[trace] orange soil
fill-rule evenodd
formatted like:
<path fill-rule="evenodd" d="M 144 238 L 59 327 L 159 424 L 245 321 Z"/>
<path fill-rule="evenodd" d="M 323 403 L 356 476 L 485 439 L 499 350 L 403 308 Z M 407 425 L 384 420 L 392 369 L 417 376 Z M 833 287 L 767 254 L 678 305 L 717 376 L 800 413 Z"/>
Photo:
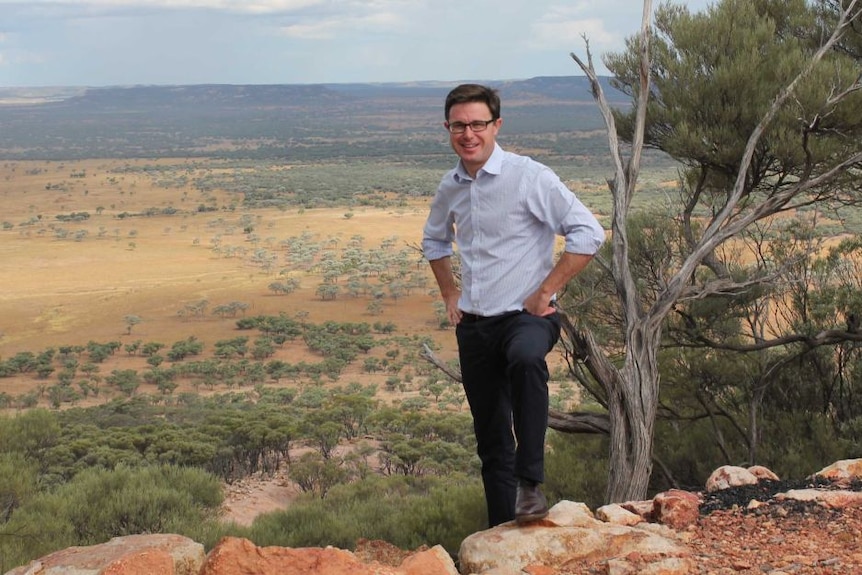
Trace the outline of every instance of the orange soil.
<path fill-rule="evenodd" d="M 307 313 L 307 321 L 318 323 L 326 320 L 395 323 L 398 335 L 429 335 L 441 343 L 440 357 L 454 356 L 454 335 L 435 326 L 431 273 L 426 293 L 413 292 L 409 297 L 385 301 L 382 315 L 369 315 L 366 298 L 341 297 L 323 302 L 315 292 L 321 278 L 303 274 L 301 289 L 287 295 L 275 295 L 268 288 L 285 264 L 280 260 L 269 273 L 248 262 L 248 257 L 219 254 L 211 250 L 211 241 L 218 236 L 222 245 L 252 251 L 258 247 L 282 254 L 279 242 L 307 232 L 318 241 L 338 239 L 337 250 L 356 234 L 363 237 L 363 249 L 376 249 L 384 239 L 395 238 L 395 249 L 419 242 L 428 200 L 418 200 L 404 209 L 351 208 L 352 217 L 344 216 L 348 209 L 280 210 L 243 210 L 197 213 L 195 208 L 206 199 L 194 190 L 164 189 L 146 174 L 111 174 L 108 170 L 115 166 L 156 163 L 152 161 L 95 160 L 78 162 L 10 162 L 0 166 L 0 221 L 10 223 L 0 230 L 0 358 L 6 359 L 22 351 L 40 352 L 46 348 L 108 341 L 173 343 L 194 335 L 211 351 L 214 342 L 246 334 L 235 331 L 236 317 L 221 318 L 210 313 L 214 307 L 236 301 L 250 305 L 246 315 Z M 100 366 L 102 376 L 114 369 L 147 369 L 145 359 L 120 352 Z M 0 379 L 0 391 L 15 396 L 45 383 L 29 375 Z M 118 219 L 118 213 L 175 207 L 182 214 Z M 186 306 L 205 299 L 210 303 L 205 316 L 183 320 L 177 313 Z M 260 244 L 250 245 L 239 222 L 244 215 L 252 218 Z M 79 222 L 59 222 L 55 215 L 88 211 L 90 219 Z M 143 320 L 128 332 L 125 316 L 136 315 Z M 215 192 L 219 207 L 237 199 Z M 279 354 L 304 353 L 300 344 L 281 350 Z M 69 237 L 57 240 L 55 229 L 67 229 Z M 79 242 L 70 237 L 81 229 L 87 233 Z M 345 377 L 362 376 L 355 365 Z M 85 177 L 69 178 L 73 173 L 86 173 Z M 46 188 L 62 184 L 66 190 Z"/>

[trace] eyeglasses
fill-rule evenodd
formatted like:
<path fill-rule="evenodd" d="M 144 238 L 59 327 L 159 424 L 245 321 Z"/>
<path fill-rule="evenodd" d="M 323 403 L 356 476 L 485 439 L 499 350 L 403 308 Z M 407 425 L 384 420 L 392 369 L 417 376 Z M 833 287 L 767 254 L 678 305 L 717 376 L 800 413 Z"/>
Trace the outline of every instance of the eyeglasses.
<path fill-rule="evenodd" d="M 468 126 L 473 133 L 485 131 L 490 124 L 496 121 L 492 119 L 487 121 L 474 121 L 469 123 L 457 122 L 447 123 L 446 127 L 451 134 L 460 134 L 465 132 Z"/>

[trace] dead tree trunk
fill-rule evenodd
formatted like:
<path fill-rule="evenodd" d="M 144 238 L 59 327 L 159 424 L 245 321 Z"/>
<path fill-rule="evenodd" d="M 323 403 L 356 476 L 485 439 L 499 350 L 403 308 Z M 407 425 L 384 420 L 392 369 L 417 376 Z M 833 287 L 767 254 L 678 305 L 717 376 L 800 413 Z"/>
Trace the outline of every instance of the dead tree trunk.
<path fill-rule="evenodd" d="M 655 341 L 659 334 L 646 332 L 636 324 L 628 343 L 625 364 L 619 369 L 608 361 L 606 353 L 597 343 L 590 332 L 578 329 L 564 315 L 563 328 L 573 359 L 583 364 L 594 379 L 599 382 L 604 392 L 603 402 L 608 411 L 608 434 L 610 438 L 608 483 L 606 493 L 606 502 L 617 502 L 645 499 L 653 464 L 652 447 L 654 426 L 657 412 L 659 381 Z"/>

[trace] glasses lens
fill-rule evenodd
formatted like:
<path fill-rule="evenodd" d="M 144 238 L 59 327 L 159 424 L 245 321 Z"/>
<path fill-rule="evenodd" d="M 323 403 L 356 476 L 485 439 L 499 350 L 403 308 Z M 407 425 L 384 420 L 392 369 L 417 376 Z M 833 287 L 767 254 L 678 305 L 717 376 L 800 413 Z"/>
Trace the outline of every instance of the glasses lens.
<path fill-rule="evenodd" d="M 448 127 L 450 132 L 457 134 L 465 132 L 467 125 L 463 123 L 459 122 L 450 123 Z"/>
<path fill-rule="evenodd" d="M 482 121 L 476 121 L 471 123 L 470 122 L 470 127 L 473 132 L 478 132 L 483 131 L 488 127 L 488 122 Z"/>

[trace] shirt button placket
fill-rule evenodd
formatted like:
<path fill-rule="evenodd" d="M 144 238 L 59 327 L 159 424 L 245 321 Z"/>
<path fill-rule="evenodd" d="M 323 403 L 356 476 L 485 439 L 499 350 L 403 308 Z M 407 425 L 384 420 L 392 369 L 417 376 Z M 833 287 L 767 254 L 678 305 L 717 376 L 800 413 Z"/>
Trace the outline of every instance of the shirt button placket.
<path fill-rule="evenodd" d="M 474 261 L 472 277 L 471 294 L 471 303 L 474 309 L 480 310 L 480 315 L 483 310 L 479 305 L 482 300 L 481 293 L 484 280 L 484 269 L 483 262 L 479 260 L 480 248 L 482 241 L 482 215 L 480 201 L 480 190 L 475 177 L 470 186 L 471 196 L 471 214 L 473 237 L 472 246 L 472 250 Z"/>

